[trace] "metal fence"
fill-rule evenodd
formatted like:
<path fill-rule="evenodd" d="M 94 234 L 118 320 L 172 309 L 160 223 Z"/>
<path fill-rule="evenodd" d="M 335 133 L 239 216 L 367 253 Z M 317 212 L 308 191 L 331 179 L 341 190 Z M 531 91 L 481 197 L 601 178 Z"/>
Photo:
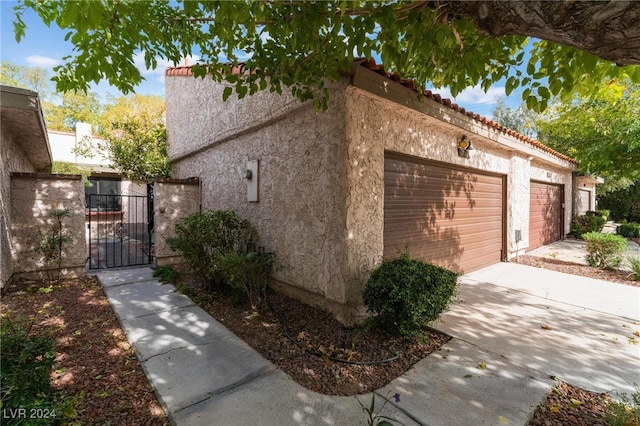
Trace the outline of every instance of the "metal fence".
<path fill-rule="evenodd" d="M 87 197 L 87 233 L 89 269 L 99 269 L 148 264 L 152 262 L 152 235 L 153 219 L 152 194 L 150 190 L 148 196 L 132 195 L 114 195 L 92 194 Z"/>

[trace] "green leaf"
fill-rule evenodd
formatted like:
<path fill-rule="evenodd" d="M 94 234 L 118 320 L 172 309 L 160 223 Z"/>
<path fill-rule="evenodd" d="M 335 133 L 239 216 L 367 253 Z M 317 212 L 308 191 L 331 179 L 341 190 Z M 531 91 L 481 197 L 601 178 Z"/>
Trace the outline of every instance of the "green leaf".
<path fill-rule="evenodd" d="M 224 88 L 223 93 L 223 101 L 226 101 L 231 95 L 233 91 L 234 90 L 230 87 L 228 86 Z"/>
<path fill-rule="evenodd" d="M 511 94 L 515 88 L 516 89 L 518 87 L 520 82 L 513 76 L 508 78 L 505 84 L 505 92 L 507 96 Z"/>
<path fill-rule="evenodd" d="M 541 86 L 537 89 L 538 96 L 539 95 L 543 100 L 547 100 L 549 99 L 551 95 L 549 90 L 547 87 Z"/>
<path fill-rule="evenodd" d="M 58 91 L 86 90 L 89 83 L 106 81 L 125 93 L 133 91 L 144 79 L 134 62 L 135 55 L 145 51 L 145 61 L 152 69 L 164 61 L 175 63 L 197 51 L 202 62 L 210 65 L 210 75 L 217 82 L 225 81 L 235 87 L 239 98 L 259 90 L 288 91 L 299 99 L 315 99 L 323 107 L 328 104 L 316 82 L 340 78 L 341 72 L 349 70 L 354 52 L 368 56 L 379 54 L 387 70 L 396 71 L 403 77 L 442 86 L 448 85 L 455 95 L 468 86 L 479 85 L 486 89 L 493 83 L 507 78 L 505 90 L 509 94 L 519 87 L 536 87 L 548 84 L 549 93 L 567 101 L 586 94 L 595 96 L 604 81 L 629 79 L 635 83 L 640 82 L 639 67 L 621 67 L 570 47 L 542 41 L 532 43 L 524 36 L 493 37 L 478 32 L 472 18 L 441 19 L 441 11 L 428 2 L 418 10 L 409 10 L 406 2 L 306 2 L 302 8 L 297 2 L 260 2 L 248 1 L 220 2 L 169 2 L 162 0 L 116 2 L 40 1 L 24 0 L 15 7 L 14 32 L 17 40 L 22 39 L 27 29 L 22 16 L 28 9 L 46 24 L 57 23 L 74 46 L 72 55 L 64 59 L 54 80 Z M 238 84 L 238 76 L 224 70 L 221 64 L 239 57 L 239 49 L 251 54 L 251 68 L 260 71 L 269 82 Z M 197 67 L 192 69 L 194 76 L 205 77 L 207 70 Z M 530 52 L 525 74 L 521 68 L 528 48 Z M 536 91 L 541 100 L 549 99 L 545 92 Z"/>

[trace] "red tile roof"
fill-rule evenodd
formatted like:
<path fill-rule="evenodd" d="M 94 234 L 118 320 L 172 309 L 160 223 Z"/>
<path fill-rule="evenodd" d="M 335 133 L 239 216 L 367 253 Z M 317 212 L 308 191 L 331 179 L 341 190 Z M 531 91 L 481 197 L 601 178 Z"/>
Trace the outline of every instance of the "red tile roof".
<path fill-rule="evenodd" d="M 423 95 L 427 98 L 443 105 L 458 113 L 466 115 L 472 119 L 517 139 L 556 157 L 574 164 L 578 164 L 578 161 L 558 152 L 536 140 L 506 127 L 497 122 L 480 115 L 467 110 L 453 102 L 447 98 L 443 98 L 439 95 L 416 85 L 413 79 L 405 79 L 394 72 L 388 73 L 384 68 L 382 64 L 377 64 L 373 58 L 368 59 L 364 58 L 358 58 L 354 60 L 352 69 L 350 75 L 354 74 L 357 66 L 362 66 L 396 82 L 403 85 L 412 90 Z M 166 69 L 165 76 L 193 76 L 191 71 L 192 65 L 181 65 L 183 66 L 170 67 Z M 232 74 L 237 75 L 243 74 L 246 70 L 245 64 L 241 63 L 232 67 Z M 199 65 L 205 67 L 207 65 Z"/>
<path fill-rule="evenodd" d="M 207 65 L 179 65 L 181 66 L 168 67 L 165 71 L 165 76 L 193 76 L 191 69 L 194 67 L 200 67 L 207 68 Z M 240 75 L 245 73 L 246 69 L 245 63 L 241 63 L 231 67 L 232 75 Z"/>

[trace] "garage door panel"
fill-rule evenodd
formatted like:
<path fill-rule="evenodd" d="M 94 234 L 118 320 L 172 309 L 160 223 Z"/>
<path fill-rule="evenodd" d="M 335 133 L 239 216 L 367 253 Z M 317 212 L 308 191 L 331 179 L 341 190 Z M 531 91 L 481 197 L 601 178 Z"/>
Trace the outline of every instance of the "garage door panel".
<path fill-rule="evenodd" d="M 385 160 L 385 178 L 384 257 L 394 257 L 408 249 L 411 255 L 460 272 L 467 272 L 501 261 L 503 244 L 503 176 L 484 174 L 471 170 L 450 168 L 439 164 L 417 161 L 401 157 L 387 156 Z"/>
<path fill-rule="evenodd" d="M 529 242 L 528 251 L 546 244 L 562 239 L 563 233 L 563 223 L 564 211 L 562 207 L 564 200 L 564 186 L 532 181 L 530 185 L 529 232 Z"/>
<path fill-rule="evenodd" d="M 391 217 L 389 222 L 401 221 L 406 223 L 404 224 L 397 223 L 386 225 L 388 233 L 393 235 L 393 237 L 402 240 L 410 236 L 417 238 L 421 238 L 421 234 L 437 234 L 440 230 L 436 228 L 428 220 L 420 220 L 412 218 L 396 217 Z M 503 235 L 495 229 L 501 227 L 502 222 L 500 217 L 488 218 L 482 217 L 482 229 L 479 229 L 477 218 L 469 218 L 465 220 L 456 220 L 456 230 L 464 236 L 476 234 L 481 235 L 496 235 L 499 239 Z"/>

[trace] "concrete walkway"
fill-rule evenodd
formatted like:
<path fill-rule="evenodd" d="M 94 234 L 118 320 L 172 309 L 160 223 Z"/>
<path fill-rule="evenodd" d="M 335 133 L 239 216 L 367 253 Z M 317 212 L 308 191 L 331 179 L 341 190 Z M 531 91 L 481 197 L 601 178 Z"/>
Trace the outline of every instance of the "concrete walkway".
<path fill-rule="evenodd" d="M 386 395 L 390 398 L 382 414 L 408 425 L 523 425 L 553 384 L 550 374 L 588 389 L 629 391 L 631 382 L 639 383 L 640 345 L 631 345 L 627 340 L 634 330 L 640 330 L 639 316 L 640 289 L 598 281 L 572 280 L 566 275 L 515 264 L 503 263 L 464 276 L 461 280 L 459 300 L 435 327 L 455 337 L 435 353 L 422 360 L 406 373 L 374 393 L 357 397 L 367 405 L 375 394 L 378 408 Z M 343 425 L 366 424 L 366 418 L 355 397 L 341 397 L 321 395 L 303 388 L 170 285 L 163 285 L 153 278 L 151 268 L 101 271 L 97 274 L 105 289 L 107 296 L 171 420 L 177 425 Z"/>

